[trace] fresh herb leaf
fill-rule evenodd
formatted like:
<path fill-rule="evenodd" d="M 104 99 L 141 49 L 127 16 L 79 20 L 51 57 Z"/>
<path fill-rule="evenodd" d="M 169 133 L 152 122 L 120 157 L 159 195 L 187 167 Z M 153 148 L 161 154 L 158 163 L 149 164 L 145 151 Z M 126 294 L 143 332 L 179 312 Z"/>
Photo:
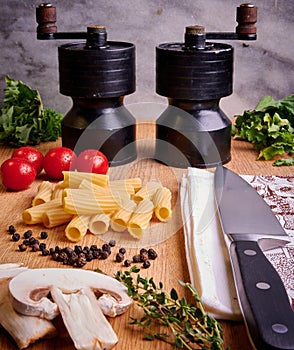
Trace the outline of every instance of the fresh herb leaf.
<path fill-rule="evenodd" d="M 140 269 L 135 266 L 128 271 L 118 271 L 115 276 L 116 279 L 125 284 L 128 289 L 129 294 L 140 308 L 144 310 L 144 316 L 139 319 L 131 317 L 131 321 L 129 324 L 141 327 L 144 331 L 144 339 L 152 341 L 156 339 L 170 344 L 177 348 L 189 350 L 200 349 L 206 350 L 211 349 L 219 350 L 223 349 L 223 334 L 221 326 L 213 317 L 206 313 L 197 292 L 190 283 L 185 283 L 179 280 L 179 284 L 189 292 L 193 301 L 189 304 L 184 297 L 178 298 L 178 293 L 173 287 L 170 293 L 164 292 L 162 282 L 156 284 L 152 278 L 144 278 L 139 274 Z M 132 276 L 135 272 L 138 276 Z M 166 332 L 161 331 L 166 328 Z"/>
<path fill-rule="evenodd" d="M 6 85 L 4 92 L 4 106 L 1 110 L 0 117 L 0 141 L 11 146 L 19 146 L 40 144 L 40 142 L 53 141 L 57 140 L 61 133 L 61 120 L 63 116 L 51 109 L 44 109 L 40 95 L 38 91 L 31 88 L 19 80 L 14 80 L 7 76 L 5 77 Z"/>
<path fill-rule="evenodd" d="M 275 166 L 287 166 L 294 165 L 294 157 L 291 158 L 283 159 L 276 160 L 273 164 Z"/>
<path fill-rule="evenodd" d="M 277 155 L 281 155 L 285 153 L 290 155 L 294 153 L 294 95 L 291 95 L 283 99 L 276 101 L 270 96 L 267 96 L 261 99 L 256 107 L 253 111 L 246 111 L 241 115 L 237 115 L 235 119 L 235 123 L 232 128 L 232 134 L 235 139 L 247 140 L 253 144 L 254 148 L 259 151 L 258 159 L 264 158 L 266 160 L 271 160 Z M 291 161 L 286 161 L 282 160 L 277 162 L 273 165 L 293 165 Z"/>

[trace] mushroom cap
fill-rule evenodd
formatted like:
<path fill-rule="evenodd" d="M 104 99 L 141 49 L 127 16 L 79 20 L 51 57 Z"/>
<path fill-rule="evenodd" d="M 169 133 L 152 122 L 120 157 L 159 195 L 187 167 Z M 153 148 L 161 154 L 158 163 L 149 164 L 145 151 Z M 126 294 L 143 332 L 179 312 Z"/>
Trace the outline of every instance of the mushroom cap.
<path fill-rule="evenodd" d="M 112 277 L 99 273 L 93 271 L 85 270 L 62 268 L 44 268 L 40 269 L 33 269 L 23 272 L 12 279 L 9 284 L 9 289 L 11 296 L 12 304 L 16 311 L 23 314 L 42 317 L 50 320 L 56 317 L 59 313 L 58 307 L 54 302 L 50 301 L 48 297 L 53 286 L 59 288 L 65 293 L 73 293 L 83 288 L 87 288 L 91 289 L 98 299 L 98 303 L 105 315 L 114 316 L 125 312 L 132 303 L 132 299 L 128 294 L 127 289 L 123 284 Z M 102 295 L 101 301 L 99 304 L 99 299 Z"/>

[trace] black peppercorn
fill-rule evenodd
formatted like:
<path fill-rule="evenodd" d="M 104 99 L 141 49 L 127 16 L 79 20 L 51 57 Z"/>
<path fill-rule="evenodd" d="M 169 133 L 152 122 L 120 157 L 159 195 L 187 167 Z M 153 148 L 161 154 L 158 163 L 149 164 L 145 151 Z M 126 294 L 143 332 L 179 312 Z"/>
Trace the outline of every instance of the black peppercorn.
<path fill-rule="evenodd" d="M 119 251 L 121 254 L 125 254 L 126 253 L 126 249 L 124 248 L 120 248 Z"/>
<path fill-rule="evenodd" d="M 134 255 L 132 259 L 134 263 L 137 263 L 141 261 L 140 256 L 141 255 L 135 255 L 135 257 Z"/>
<path fill-rule="evenodd" d="M 39 246 L 40 250 L 42 250 L 46 249 L 46 244 L 44 243 L 40 243 Z M 49 252 L 49 251 L 48 250 L 48 252 Z"/>
<path fill-rule="evenodd" d="M 144 251 L 140 253 L 140 261 L 143 262 L 147 260 L 148 260 L 148 253 Z"/>
<path fill-rule="evenodd" d="M 29 244 L 29 240 L 27 239 L 26 239 L 24 241 L 23 239 L 23 244 L 27 246 L 31 245 Z"/>
<path fill-rule="evenodd" d="M 117 252 L 115 261 L 118 262 L 122 262 L 124 259 L 124 254 L 120 253 L 118 253 Z"/>
<path fill-rule="evenodd" d="M 48 233 L 46 231 L 42 231 L 40 234 L 40 238 L 43 239 L 49 238 L 48 237 Z"/>
<path fill-rule="evenodd" d="M 34 237 L 30 237 L 28 241 L 29 241 L 29 245 L 31 245 L 31 246 L 35 244 L 36 243 L 36 239 Z"/>
<path fill-rule="evenodd" d="M 96 259 L 100 257 L 101 252 L 97 249 L 98 250 L 93 250 L 92 254 L 94 259 Z"/>
<path fill-rule="evenodd" d="M 8 228 L 8 233 L 12 235 L 13 234 L 17 231 L 16 230 L 14 226 L 15 225 L 10 225 Z"/>
<path fill-rule="evenodd" d="M 93 260 L 93 255 L 90 251 L 87 255 L 86 253 L 86 259 L 88 262 Z"/>
<path fill-rule="evenodd" d="M 127 259 L 127 260 L 124 261 L 124 265 L 125 267 L 129 267 L 131 265 L 131 261 Z"/>
<path fill-rule="evenodd" d="M 100 255 L 100 259 L 104 260 L 108 258 L 110 254 L 109 253 L 108 251 L 102 251 Z"/>
<path fill-rule="evenodd" d="M 55 249 L 54 248 L 50 248 L 49 251 L 50 255 L 53 255 L 55 253 Z"/>
<path fill-rule="evenodd" d="M 156 259 L 158 255 L 157 254 L 155 250 L 151 248 L 149 249 L 148 250 L 148 255 L 149 259 L 154 260 Z"/>
<path fill-rule="evenodd" d="M 58 261 L 59 257 L 59 253 L 54 252 L 52 255 L 52 259 L 56 261 Z"/>
<path fill-rule="evenodd" d="M 20 244 L 19 246 L 19 250 L 22 252 L 26 251 L 27 247 L 25 244 Z"/>
<path fill-rule="evenodd" d="M 143 248 L 141 249 L 140 250 L 140 254 L 143 254 L 148 253 L 147 249 Z"/>
<path fill-rule="evenodd" d="M 43 257 L 44 256 L 48 256 L 49 254 L 49 250 L 47 249 L 43 249 L 42 252 Z"/>
<path fill-rule="evenodd" d="M 76 263 L 76 266 L 80 268 L 81 267 L 83 267 L 86 263 L 86 259 L 83 257 L 79 257 Z"/>
<path fill-rule="evenodd" d="M 40 249 L 38 244 L 33 244 L 31 247 L 33 252 L 39 251 Z"/>
<path fill-rule="evenodd" d="M 68 262 L 70 265 L 74 265 L 77 261 L 78 260 L 78 256 L 76 255 L 71 255 L 73 256 L 69 257 Z"/>
<path fill-rule="evenodd" d="M 17 240 L 18 242 L 20 238 L 20 234 L 16 233 L 13 233 L 12 238 L 12 240 L 16 242 Z"/>
<path fill-rule="evenodd" d="M 102 245 L 102 250 L 110 253 L 111 250 L 109 244 L 106 243 Z"/>
<path fill-rule="evenodd" d="M 58 260 L 62 262 L 65 260 L 69 259 L 68 258 L 67 254 L 63 251 L 61 251 L 59 255 L 59 259 Z"/>
<path fill-rule="evenodd" d="M 116 245 L 116 241 L 114 240 L 110 240 L 109 243 L 108 243 L 110 247 L 114 247 Z"/>
<path fill-rule="evenodd" d="M 32 235 L 32 230 L 27 230 L 26 233 L 25 231 L 23 235 L 25 239 L 27 239 L 31 237 Z"/>
<path fill-rule="evenodd" d="M 83 249 L 80 245 L 76 245 L 74 249 L 74 250 L 77 254 L 81 253 Z"/>
<path fill-rule="evenodd" d="M 61 248 L 58 246 L 55 247 L 55 252 L 58 253 L 61 251 Z"/>
<path fill-rule="evenodd" d="M 66 249 L 65 247 L 63 251 L 68 255 L 68 256 L 74 253 L 74 250 L 72 248 L 68 247 L 66 247 Z"/>
<path fill-rule="evenodd" d="M 93 251 L 98 249 L 97 245 L 91 245 L 90 250 Z"/>
<path fill-rule="evenodd" d="M 150 266 L 151 265 L 149 260 L 145 260 L 142 265 L 143 268 L 149 268 Z"/>

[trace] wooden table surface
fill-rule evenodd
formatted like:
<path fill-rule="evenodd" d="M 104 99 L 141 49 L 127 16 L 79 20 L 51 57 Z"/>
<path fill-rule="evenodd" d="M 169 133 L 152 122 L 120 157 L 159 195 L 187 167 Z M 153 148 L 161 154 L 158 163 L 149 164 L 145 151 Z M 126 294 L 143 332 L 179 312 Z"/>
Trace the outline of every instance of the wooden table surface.
<path fill-rule="evenodd" d="M 111 179 L 139 176 L 145 182 L 150 179 L 158 179 L 166 186 L 172 190 L 174 207 L 172 224 L 157 224 L 152 228 L 158 231 L 159 239 L 151 246 L 158 252 L 158 258 L 152 262 L 150 269 L 140 270 L 143 276 L 153 277 L 156 282 L 162 281 L 167 292 L 174 286 L 179 292 L 178 280 L 189 281 L 189 277 L 184 248 L 184 240 L 179 203 L 179 184 L 185 169 L 169 168 L 152 160 L 155 132 L 154 124 L 150 122 L 143 122 L 138 125 L 137 139 L 138 151 L 138 160 L 124 166 L 111 168 L 109 172 Z M 1 185 L 0 207 L 1 211 L 0 230 L 0 263 L 21 262 L 30 268 L 49 267 L 64 267 L 64 266 L 38 253 L 26 252 L 22 253 L 18 251 L 18 243 L 11 241 L 11 237 L 7 232 L 8 225 L 14 224 L 18 232 L 22 233 L 29 228 L 22 223 L 21 216 L 22 211 L 29 207 L 38 185 L 46 176 L 41 174 L 29 189 L 18 192 L 9 192 Z M 267 175 L 288 175 L 293 174 L 293 167 L 273 167 L 271 161 L 256 161 L 257 153 L 252 149 L 252 145 L 245 142 L 232 140 L 232 159 L 226 166 L 240 174 Z M 171 349 L 171 347 L 159 341 L 148 342 L 144 341 L 142 331 L 128 324 L 130 315 L 138 318 L 141 314 L 137 306 L 133 305 L 124 315 L 109 320 L 118 336 L 119 341 L 115 348 L 121 350 L 142 350 L 147 347 L 156 350 Z M 251 346 L 243 323 L 221 321 L 224 332 L 224 348 L 229 346 L 231 350 L 252 350 Z M 112 257 L 105 260 L 95 260 L 88 262 L 85 268 L 99 268 L 112 276 L 119 269 L 125 269 L 118 263 L 114 262 L 113 257 L 121 245 L 125 245 L 129 258 L 135 255 L 141 247 L 150 242 L 128 242 L 128 238 L 124 241 L 117 240 L 117 245 L 113 250 Z M 49 340 L 42 340 L 30 346 L 30 349 L 38 350 L 61 349 L 65 350 L 74 349 L 73 344 L 62 323 L 61 319 L 57 318 L 55 322 L 58 326 L 59 334 L 57 338 Z M 48 230 L 49 236 L 46 242 L 49 247 L 54 247 L 58 245 L 62 247 L 75 245 L 65 240 L 63 226 Z M 4 329 L 0 327 L 0 350 L 17 349 L 15 345 Z M 94 244 L 100 245 L 104 244 L 104 240 L 88 233 L 80 244 L 84 246 Z M 44 153 L 49 149 L 61 145 L 61 140 L 40 145 L 36 147 Z M 12 155 L 13 149 L 1 146 L 0 163 Z M 39 225 L 29 226 L 36 237 L 43 228 Z"/>

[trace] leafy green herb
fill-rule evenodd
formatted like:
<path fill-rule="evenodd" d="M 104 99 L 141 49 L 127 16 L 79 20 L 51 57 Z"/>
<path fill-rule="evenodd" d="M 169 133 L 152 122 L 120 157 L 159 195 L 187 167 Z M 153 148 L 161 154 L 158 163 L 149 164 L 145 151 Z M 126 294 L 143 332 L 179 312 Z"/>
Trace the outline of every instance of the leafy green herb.
<path fill-rule="evenodd" d="M 246 111 L 241 115 L 236 116 L 235 123 L 232 128 L 232 134 L 236 140 L 237 139 L 247 140 L 253 144 L 255 149 L 259 151 L 258 159 L 264 158 L 266 160 L 271 160 L 277 155 L 281 155 L 285 153 L 290 155 L 294 153 L 294 95 L 291 95 L 283 99 L 276 101 L 270 96 L 263 97 L 253 111 Z M 274 165 L 294 165 L 294 157 L 288 159 L 276 161 Z"/>
<path fill-rule="evenodd" d="M 20 81 L 14 80 L 7 76 L 5 79 L 6 81 L 6 86 L 4 90 L 4 106 L 1 110 L 0 117 L 0 142 L 14 146 L 33 145 L 38 144 L 41 142 L 57 140 L 61 133 L 61 120 L 63 116 L 51 109 L 44 109 L 42 103 L 40 95 L 38 91 L 31 88 Z"/>
<path fill-rule="evenodd" d="M 193 303 L 188 303 L 185 297 L 180 298 L 177 291 L 173 288 L 169 293 L 163 290 L 163 285 L 161 282 L 157 285 L 152 278 L 144 278 L 139 274 L 140 269 L 134 265 L 130 270 L 125 272 L 119 271 L 116 273 L 115 278 L 125 284 L 128 289 L 128 293 L 133 299 L 144 311 L 144 315 L 141 319 L 132 318 L 130 324 L 139 326 L 145 330 L 145 339 L 151 341 L 157 339 L 170 344 L 177 348 L 192 350 L 195 349 L 204 349 L 218 350 L 223 349 L 222 329 L 220 324 L 212 317 L 206 313 L 201 302 L 199 295 L 190 283 L 185 283 L 179 280 L 179 284 L 187 290 L 193 299 Z M 166 328 L 166 332 L 161 331 Z"/>

